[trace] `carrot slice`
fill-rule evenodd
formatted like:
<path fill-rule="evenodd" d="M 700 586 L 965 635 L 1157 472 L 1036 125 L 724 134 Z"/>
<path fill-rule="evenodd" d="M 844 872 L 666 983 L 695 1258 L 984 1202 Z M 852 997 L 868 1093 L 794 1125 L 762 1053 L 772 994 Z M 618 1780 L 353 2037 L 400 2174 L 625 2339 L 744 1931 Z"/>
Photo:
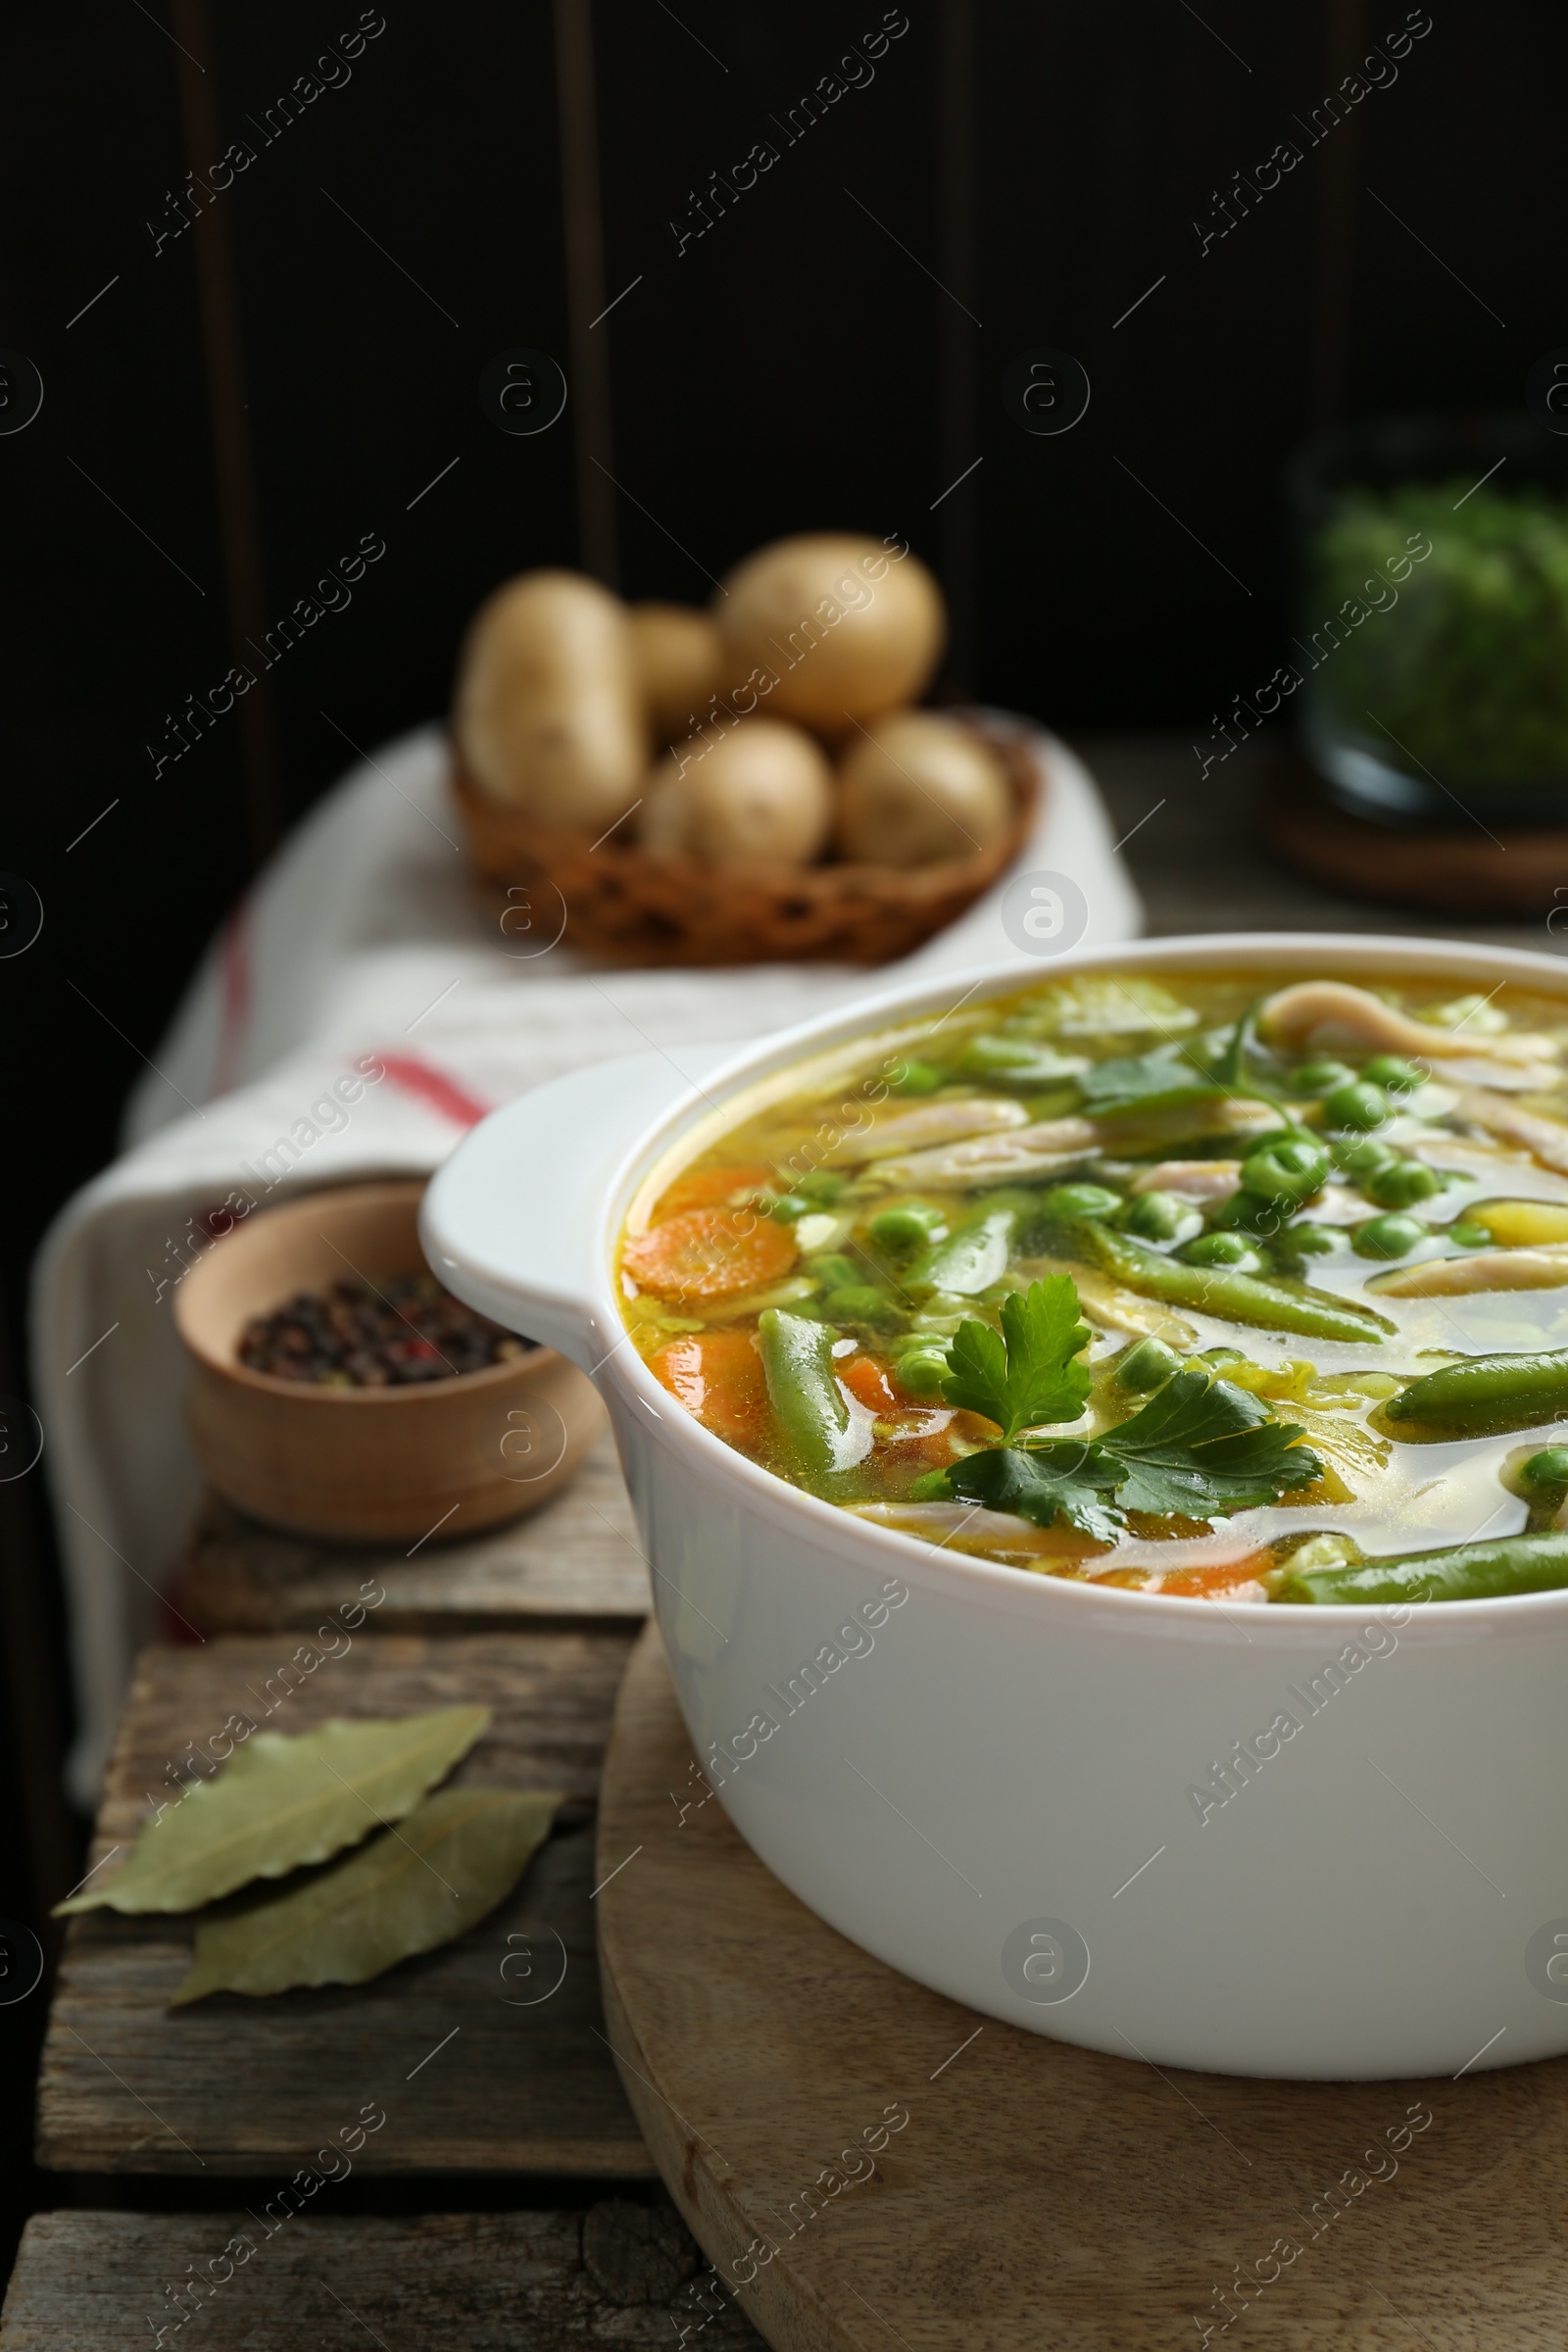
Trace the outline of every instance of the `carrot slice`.
<path fill-rule="evenodd" d="M 732 1205 L 737 1195 L 744 1196 L 780 1189 L 774 1170 L 762 1163 L 743 1163 L 710 1167 L 688 1172 L 676 1178 L 660 1199 L 657 1214 L 662 1221 L 691 1208 Z"/>
<path fill-rule="evenodd" d="M 1199 1598 L 1223 1599 L 1230 1596 L 1240 1600 L 1265 1597 L 1264 1589 L 1258 1581 L 1260 1572 L 1274 1565 L 1272 1552 L 1264 1548 L 1231 1561 L 1165 1574 L 1158 1588 L 1163 1594 Z"/>
<path fill-rule="evenodd" d="M 628 1240 L 622 1263 L 639 1284 L 666 1298 L 715 1298 L 746 1294 L 782 1278 L 796 1261 L 796 1245 L 787 1228 L 748 1211 L 701 1207 L 685 1210 Z"/>
<path fill-rule="evenodd" d="M 709 1430 L 732 1444 L 756 1443 L 767 1427 L 767 1401 L 763 1366 L 751 1334 L 740 1330 L 683 1336 L 665 1345 L 648 1359 L 651 1370 L 671 1395 Z"/>
<path fill-rule="evenodd" d="M 858 1355 L 836 1367 L 837 1376 L 860 1403 L 877 1412 L 893 1412 L 911 1402 L 897 1385 L 891 1367 L 875 1357 Z"/>

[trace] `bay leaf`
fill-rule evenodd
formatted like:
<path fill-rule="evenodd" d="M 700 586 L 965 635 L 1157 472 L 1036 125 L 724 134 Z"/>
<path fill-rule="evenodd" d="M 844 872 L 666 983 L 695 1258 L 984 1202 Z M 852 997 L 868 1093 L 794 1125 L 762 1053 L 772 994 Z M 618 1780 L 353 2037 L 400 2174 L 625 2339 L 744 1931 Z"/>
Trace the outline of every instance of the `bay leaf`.
<path fill-rule="evenodd" d="M 300 1736 L 259 1732 L 211 1780 L 199 1781 L 140 1833 L 129 1858 L 116 1875 L 56 1906 L 54 1917 L 106 1906 L 126 1914 L 195 1910 L 257 1878 L 278 1878 L 308 1864 L 321 1862 L 389 1822 L 399 1821 L 466 1755 L 491 1723 L 488 1707 L 468 1704 L 396 1719 L 330 1720 Z"/>
<path fill-rule="evenodd" d="M 300 1985 L 365 1983 L 407 1957 L 436 1948 L 466 1932 L 509 1895 L 548 1832 L 560 1795 L 466 1788 L 437 1791 L 393 1828 L 290 1890 L 247 1898 L 238 1908 L 198 1921 L 193 1967 L 171 2005 L 184 2005 L 222 1989 L 261 1996 Z"/>

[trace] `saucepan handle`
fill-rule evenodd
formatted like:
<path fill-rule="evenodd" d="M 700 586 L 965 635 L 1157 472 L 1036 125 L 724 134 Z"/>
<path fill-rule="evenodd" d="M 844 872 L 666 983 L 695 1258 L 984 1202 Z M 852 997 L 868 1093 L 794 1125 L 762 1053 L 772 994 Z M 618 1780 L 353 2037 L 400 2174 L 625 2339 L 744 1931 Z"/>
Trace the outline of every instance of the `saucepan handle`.
<path fill-rule="evenodd" d="M 603 1329 L 603 1251 L 610 1188 L 634 1149 L 733 1049 L 681 1047 L 679 1067 L 658 1051 L 602 1061 L 568 1073 L 517 1098 L 480 1122 L 434 1175 L 421 1205 L 420 1237 L 429 1265 L 446 1287 L 474 1308 L 592 1371 L 620 1334 Z"/>

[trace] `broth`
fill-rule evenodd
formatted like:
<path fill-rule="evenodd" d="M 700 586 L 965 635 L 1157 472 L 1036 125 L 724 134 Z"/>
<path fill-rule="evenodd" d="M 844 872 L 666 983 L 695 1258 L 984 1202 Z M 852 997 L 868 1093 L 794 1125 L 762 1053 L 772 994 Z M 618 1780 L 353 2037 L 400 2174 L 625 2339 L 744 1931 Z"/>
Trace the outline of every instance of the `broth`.
<path fill-rule="evenodd" d="M 1479 1596 L 1568 1582 L 1568 1004 L 1504 986 L 1484 998 L 1448 981 L 1142 974 L 1059 979 L 839 1047 L 754 1090 L 680 1172 L 644 1188 L 621 1240 L 618 1275 L 627 1331 L 657 1378 L 709 1430 L 773 1474 L 890 1528 L 1036 1572 L 1233 1602 Z"/>

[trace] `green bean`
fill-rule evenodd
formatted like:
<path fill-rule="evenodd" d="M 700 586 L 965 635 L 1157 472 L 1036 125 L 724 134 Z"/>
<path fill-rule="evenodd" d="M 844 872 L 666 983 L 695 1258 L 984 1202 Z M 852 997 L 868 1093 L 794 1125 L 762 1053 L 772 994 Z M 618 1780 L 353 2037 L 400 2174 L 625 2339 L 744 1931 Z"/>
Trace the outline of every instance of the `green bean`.
<path fill-rule="evenodd" d="M 1098 1223 L 1085 1223 L 1073 1229 L 1086 1254 L 1135 1292 L 1210 1314 L 1220 1320 L 1251 1324 L 1306 1336 L 1364 1345 L 1378 1343 L 1396 1327 L 1371 1311 L 1310 1290 L 1296 1291 L 1226 1267 L 1190 1265 L 1166 1256 Z"/>
<path fill-rule="evenodd" d="M 1383 1408 L 1388 1423 L 1400 1429 L 1411 1423 L 1429 1435 L 1459 1437 L 1499 1433 L 1568 1417 L 1568 1349 L 1475 1356 L 1414 1381 Z"/>
<path fill-rule="evenodd" d="M 760 1348 L 768 1396 L 777 1423 L 808 1470 L 823 1474 L 849 1466 L 851 1419 L 848 1402 L 834 1375 L 832 1349 L 836 1335 L 828 1326 L 773 1308 L 765 1310 L 759 1319 Z"/>
<path fill-rule="evenodd" d="M 1555 1531 L 1465 1544 L 1432 1551 L 1298 1569 L 1288 1567 L 1273 1592 L 1275 1601 L 1356 1606 L 1425 1600 L 1474 1600 L 1568 1587 L 1568 1532 Z"/>
<path fill-rule="evenodd" d="M 991 1288 L 1006 1271 L 1011 1242 L 1019 1211 L 1011 1206 L 990 1207 L 965 1220 L 922 1257 L 906 1277 L 906 1287 L 916 1290 L 936 1290 L 972 1298 Z"/>
<path fill-rule="evenodd" d="M 821 1301 L 821 1311 L 830 1323 L 879 1326 L 897 1321 L 899 1316 L 897 1303 L 886 1291 L 876 1286 L 862 1282 L 834 1288 Z"/>

